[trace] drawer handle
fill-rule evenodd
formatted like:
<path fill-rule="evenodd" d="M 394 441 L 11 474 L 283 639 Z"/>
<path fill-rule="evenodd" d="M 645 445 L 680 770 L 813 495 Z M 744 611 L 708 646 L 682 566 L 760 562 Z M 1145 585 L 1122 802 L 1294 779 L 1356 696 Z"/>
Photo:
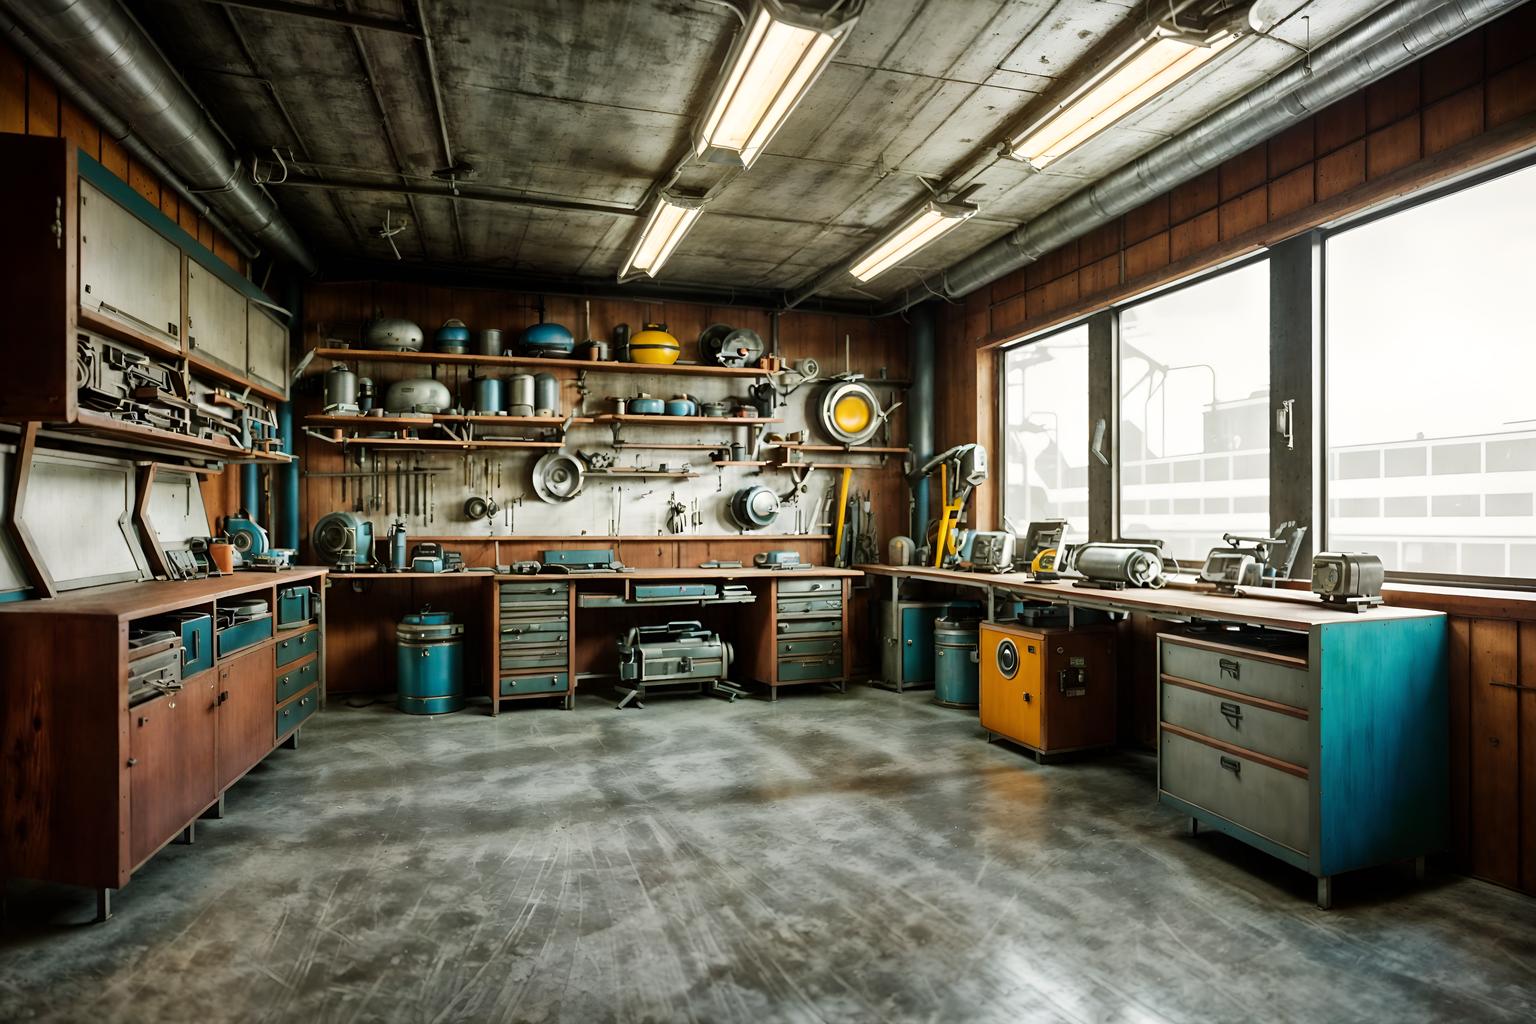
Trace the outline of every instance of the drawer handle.
<path fill-rule="evenodd" d="M 1220 707 L 1221 713 L 1231 727 L 1235 729 L 1239 728 L 1243 714 L 1241 706 L 1238 704 L 1230 702 L 1221 702 Z"/>
<path fill-rule="evenodd" d="M 1219 661 L 1219 668 L 1222 675 L 1230 677 L 1235 680 L 1240 678 L 1240 662 L 1233 659 L 1221 658 Z"/>
<path fill-rule="evenodd" d="M 1235 775 L 1240 776 L 1241 768 L 1241 762 L 1234 758 L 1223 756 L 1220 759 L 1220 764 L 1223 769 L 1231 772 Z"/>

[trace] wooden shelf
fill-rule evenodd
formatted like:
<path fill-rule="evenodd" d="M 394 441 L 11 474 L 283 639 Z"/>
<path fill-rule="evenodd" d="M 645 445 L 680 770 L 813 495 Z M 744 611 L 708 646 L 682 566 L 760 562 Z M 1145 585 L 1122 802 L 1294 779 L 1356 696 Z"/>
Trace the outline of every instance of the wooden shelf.
<path fill-rule="evenodd" d="M 761 425 L 783 423 L 780 418 L 679 416 L 606 413 L 595 416 L 593 420 L 600 423 L 648 423 L 666 425 L 685 425 L 689 424 L 731 426 Z"/>
<path fill-rule="evenodd" d="M 193 437 L 150 426 L 122 422 L 103 413 L 92 410 L 77 410 L 75 423 L 60 428 L 80 431 L 102 439 L 126 442 L 142 446 L 157 446 L 188 457 L 214 458 L 227 462 L 248 462 L 284 465 L 290 461 L 290 457 L 281 453 L 263 453 Z"/>
<path fill-rule="evenodd" d="M 908 454 L 909 448 L 903 447 L 849 446 L 809 444 L 782 442 L 770 442 L 775 447 L 786 450 L 813 452 L 884 455 L 889 454 Z"/>
<path fill-rule="evenodd" d="M 707 543 L 741 541 L 794 541 L 819 542 L 831 540 L 830 535 L 821 534 L 791 535 L 745 534 L 690 534 L 624 535 L 616 536 L 596 534 L 530 535 L 504 534 L 474 535 L 410 535 L 411 541 L 434 541 L 447 545 L 466 542 L 519 542 L 576 545 L 597 541 L 616 543 L 634 543 L 652 541 L 692 543 Z M 355 575 L 365 578 L 376 578 L 387 575 L 397 577 L 404 574 L 359 574 L 337 573 L 334 578 L 343 579 Z M 581 575 L 581 579 L 603 579 L 605 574 Z M 472 572 L 454 575 L 476 575 Z"/>
<path fill-rule="evenodd" d="M 589 470 L 583 476 L 594 478 L 598 477 L 619 479 L 626 478 L 655 478 L 696 479 L 702 474 L 692 469 L 687 470 L 633 469 L 618 468 L 606 470 Z"/>
<path fill-rule="evenodd" d="M 278 402 L 287 400 L 282 393 L 268 386 L 241 375 L 220 364 L 204 358 L 194 353 L 188 353 L 185 357 L 190 368 L 200 375 L 213 378 L 237 390 L 248 389 L 253 393 Z"/>
<path fill-rule="evenodd" d="M 523 356 L 489 356 L 474 354 L 454 354 L 431 352 L 407 352 L 327 347 L 314 349 L 317 358 L 343 362 L 397 362 L 401 363 L 482 366 L 533 367 L 592 372 L 635 374 L 675 374 L 743 378 L 765 378 L 768 372 L 757 368 L 740 368 L 687 364 L 650 364 Z"/>
<path fill-rule="evenodd" d="M 546 441 L 486 440 L 462 441 L 450 439 L 376 438 L 353 437 L 336 442 L 344 446 L 351 445 L 366 447 L 389 447 L 405 449 L 472 451 L 486 449 L 557 449 L 563 446 L 561 441 Z"/>
<path fill-rule="evenodd" d="M 436 414 L 431 417 L 432 422 L 459 422 L 543 426 L 559 426 L 565 423 L 566 417 L 519 416 L 483 414 Z M 589 424 L 595 421 L 593 417 L 576 417 L 571 420 L 573 424 Z"/>
<path fill-rule="evenodd" d="M 721 460 L 710 463 L 716 467 L 765 467 L 777 464 L 766 461 L 736 460 Z"/>
<path fill-rule="evenodd" d="M 717 451 L 730 448 L 730 443 L 726 441 L 712 444 L 700 443 L 678 443 L 674 444 L 658 443 L 646 443 L 619 441 L 612 446 L 618 449 L 659 450 L 668 451 Z"/>
<path fill-rule="evenodd" d="M 434 417 L 426 414 L 377 417 L 371 416 L 336 414 L 311 414 L 304 417 L 305 424 L 313 426 L 349 429 L 367 429 L 371 430 L 392 429 L 403 429 L 433 425 Z"/>

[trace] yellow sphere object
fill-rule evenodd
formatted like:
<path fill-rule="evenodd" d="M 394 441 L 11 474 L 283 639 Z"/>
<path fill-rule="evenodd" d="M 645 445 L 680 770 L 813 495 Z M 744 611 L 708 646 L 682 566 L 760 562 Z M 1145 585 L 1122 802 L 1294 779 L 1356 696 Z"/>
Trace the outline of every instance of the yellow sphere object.
<path fill-rule="evenodd" d="M 646 324 L 643 330 L 633 335 L 629 341 L 629 360 L 636 363 L 668 365 L 676 363 L 680 355 L 680 344 L 676 337 L 667 332 L 665 324 Z"/>
<path fill-rule="evenodd" d="M 872 410 L 866 398 L 859 394 L 847 394 L 838 399 L 833 407 L 833 418 L 839 428 L 850 434 L 858 434 L 868 426 L 872 418 Z"/>

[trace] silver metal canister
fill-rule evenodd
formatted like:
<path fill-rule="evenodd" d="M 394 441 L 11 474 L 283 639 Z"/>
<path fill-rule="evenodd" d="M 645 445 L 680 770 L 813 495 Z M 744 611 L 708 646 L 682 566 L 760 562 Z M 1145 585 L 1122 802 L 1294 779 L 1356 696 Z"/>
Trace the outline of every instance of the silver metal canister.
<path fill-rule="evenodd" d="M 535 408 L 534 397 L 534 377 L 529 374 L 513 374 L 508 381 L 509 387 L 508 410 L 512 416 L 532 416 Z"/>
<path fill-rule="evenodd" d="M 489 356 L 501 356 L 505 353 L 501 329 L 483 329 L 475 332 L 476 350 L 477 354 Z"/>
<path fill-rule="evenodd" d="M 498 377 L 479 377 L 474 380 L 473 387 L 474 411 L 480 414 L 497 414 L 503 412 L 503 383 Z"/>
<path fill-rule="evenodd" d="M 558 379 L 551 373 L 539 373 L 533 377 L 534 389 L 534 398 L 533 402 L 536 416 L 560 416 L 560 387 Z"/>
<path fill-rule="evenodd" d="M 335 364 L 326 374 L 324 380 L 324 411 L 328 413 L 349 414 L 359 412 L 358 381 L 356 374 L 343 364 Z"/>

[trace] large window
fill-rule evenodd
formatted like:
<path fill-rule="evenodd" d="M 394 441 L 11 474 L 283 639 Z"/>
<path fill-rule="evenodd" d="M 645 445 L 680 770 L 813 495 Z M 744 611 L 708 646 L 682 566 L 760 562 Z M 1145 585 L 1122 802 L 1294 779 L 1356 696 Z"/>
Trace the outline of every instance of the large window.
<path fill-rule="evenodd" d="M 1331 548 L 1378 553 L 1388 570 L 1480 576 L 1536 577 L 1536 333 L 1532 325 L 1532 269 L 1536 264 L 1536 167 L 1530 167 L 1332 235 L 1325 244 L 1327 388 L 1328 543 Z"/>
<path fill-rule="evenodd" d="M 1199 562 L 1225 531 L 1261 536 L 1269 530 L 1269 274 L 1267 262 L 1258 261 L 1124 308 L 1119 314 L 1121 537 L 1163 540 L 1167 551 L 1182 560 Z"/>
<path fill-rule="evenodd" d="M 1088 326 L 1080 325 L 1007 351 L 1004 360 L 1003 512 L 1021 534 L 1029 521 L 1064 517 L 1069 523 L 1066 541 L 1075 543 L 1088 539 L 1089 380 L 1088 375 Z"/>

